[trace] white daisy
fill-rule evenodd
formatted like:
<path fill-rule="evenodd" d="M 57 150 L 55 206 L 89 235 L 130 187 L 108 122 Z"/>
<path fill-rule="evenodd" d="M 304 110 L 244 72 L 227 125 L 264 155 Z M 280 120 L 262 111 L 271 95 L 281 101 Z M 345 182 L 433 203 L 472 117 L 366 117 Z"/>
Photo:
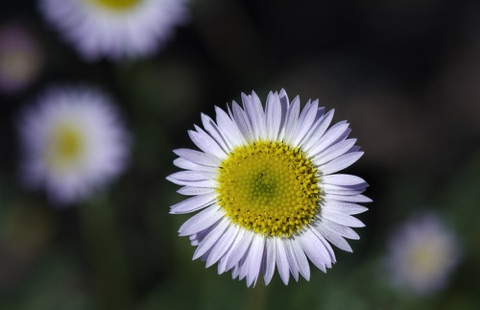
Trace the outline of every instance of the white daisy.
<path fill-rule="evenodd" d="M 460 257 L 460 253 L 457 239 L 455 235 L 436 214 L 431 213 L 420 216 L 416 216 L 409 220 L 392 234 L 389 245 L 390 249 L 387 262 L 392 281 L 398 286 L 422 294 L 432 293 L 439 290 L 445 286 L 449 275 L 458 262 Z"/>
<path fill-rule="evenodd" d="M 27 108 L 21 116 L 18 128 L 22 144 L 23 157 L 22 176 L 26 183 L 32 187 L 44 187 L 54 202 L 65 204 L 86 198 L 96 189 L 104 185 L 123 170 L 129 149 L 129 138 L 126 131 L 119 120 L 117 111 L 108 97 L 100 91 L 85 87 L 60 88 L 50 88 L 39 99 L 37 105 Z"/>
<path fill-rule="evenodd" d="M 186 0 L 40 0 L 40 8 L 44 15 L 55 27 L 59 28 L 67 40 L 71 42 L 86 59 L 91 60 L 103 56 L 114 59 L 133 58 L 151 55 L 172 35 L 173 27 L 182 23 L 186 20 Z"/>
<path fill-rule="evenodd" d="M 218 274 L 232 270 L 233 278 L 246 279 L 248 286 L 255 284 L 261 272 L 266 284 L 270 283 L 276 267 L 283 282 L 288 285 L 290 272 L 296 281 L 300 274 L 308 280 L 310 276 L 309 260 L 324 273 L 335 261 L 335 255 L 330 243 L 346 251 L 353 251 L 345 239 L 360 239 L 351 227 L 364 227 L 363 223 L 351 215 L 367 211 L 365 207 L 357 204 L 372 201 L 361 194 L 367 186 L 364 180 L 356 176 L 336 173 L 358 160 L 363 154 L 355 144 L 356 140 L 347 138 L 351 130 L 348 123 L 343 120 L 328 129 L 333 116 L 333 110 L 326 113 L 324 108 L 318 106 L 318 101 L 308 101 L 302 110 L 298 96 L 290 103 L 285 91 L 268 94 L 265 110 L 255 92 L 248 96 L 242 93 L 243 109 L 235 102 L 225 111 L 216 106 L 216 121 L 202 114 L 203 129 L 197 126 L 189 134 L 192 140 L 200 150 L 184 149 L 174 150 L 179 157 L 173 163 L 184 170 L 166 177 L 172 182 L 183 186 L 178 192 L 192 197 L 172 206 L 170 213 L 179 214 L 200 211 L 184 223 L 179 230 L 180 236 L 190 236 L 191 244 L 197 247 L 193 259 L 202 258 L 208 267 L 218 262 Z"/>

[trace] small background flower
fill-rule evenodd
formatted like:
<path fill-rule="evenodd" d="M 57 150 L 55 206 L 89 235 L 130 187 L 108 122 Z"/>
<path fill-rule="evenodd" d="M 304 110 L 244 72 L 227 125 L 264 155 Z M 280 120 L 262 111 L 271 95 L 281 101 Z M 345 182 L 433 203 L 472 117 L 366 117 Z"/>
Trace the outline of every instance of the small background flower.
<path fill-rule="evenodd" d="M 39 8 L 46 18 L 80 53 L 86 59 L 90 60 L 102 57 L 114 59 L 130 59 L 152 55 L 167 41 L 175 30 L 174 28 L 186 20 L 187 11 L 186 4 L 187 0 L 39 0 Z"/>
<path fill-rule="evenodd" d="M 10 22 L 0 25 L 0 91 L 8 94 L 19 92 L 30 85 L 36 79 L 40 73 L 43 65 L 43 53 L 38 40 L 28 27 L 18 22 Z"/>
<path fill-rule="evenodd" d="M 35 81 L 13 95 L 0 93 L 0 309 L 234 309 L 436 309 L 477 309 L 479 304 L 480 218 L 480 109 L 480 3 L 471 0 L 419 1 L 359 1 L 197 0 L 187 2 L 188 22 L 174 28 L 169 39 L 161 44 L 156 52 L 135 61 L 112 61 L 107 54 L 95 54 L 98 60 L 86 62 L 83 56 L 41 12 L 39 0 L 0 1 L 0 24 L 14 20 L 25 21 L 44 50 L 42 71 Z M 171 150 L 191 145 L 185 132 L 201 122 L 200 113 L 215 116 L 215 106 L 223 107 L 244 92 L 254 89 L 260 98 L 266 98 L 269 91 L 283 88 L 306 99 L 319 98 L 319 105 L 336 109 L 333 123 L 347 119 L 365 155 L 344 173 L 362 176 L 370 185 L 366 194 L 375 202 L 368 205 L 369 211 L 357 216 L 367 226 L 357 231 L 361 238 L 351 243 L 354 254 L 335 251 L 337 263 L 326 274 L 312 266 L 310 281 L 291 281 L 287 287 L 276 277 L 266 288 L 260 280 L 254 288 L 246 288 L 245 282 L 233 281 L 228 273 L 218 275 L 215 267 L 208 268 L 199 260 L 191 261 L 195 249 L 186 238 L 178 238 L 178 228 L 188 219 L 188 215 L 169 216 L 170 206 L 183 200 L 175 191 L 179 188 L 164 179 L 177 170 L 171 164 L 175 157 Z M 54 209 L 42 191 L 26 191 L 17 178 L 20 159 L 17 123 L 20 112 L 34 102 L 46 88 L 56 82 L 71 84 L 79 82 L 99 88 L 112 95 L 134 139 L 128 169 L 111 183 L 101 199 L 80 204 L 78 208 Z M 436 206 L 435 210 L 456 233 L 463 250 L 462 260 L 439 295 L 399 294 L 386 273 L 377 273 L 384 264 L 385 247 L 393 229 L 424 205 Z M 71 18 L 72 25 L 80 26 L 82 21 Z"/>
<path fill-rule="evenodd" d="M 95 89 L 87 87 L 51 87 L 41 95 L 35 105 L 26 108 L 17 125 L 21 140 L 23 157 L 21 163 L 22 176 L 26 184 L 32 187 L 44 188 L 51 199 L 55 202 L 62 204 L 66 204 L 86 199 L 93 195 L 98 188 L 102 187 L 124 169 L 129 149 L 129 138 L 116 109 L 110 98 L 105 94 Z"/>
<path fill-rule="evenodd" d="M 448 285 L 452 272 L 457 265 L 461 256 L 461 248 L 458 240 L 454 232 L 443 221 L 439 216 L 433 213 L 426 213 L 428 214 L 417 215 L 408 220 L 395 230 L 389 240 L 389 251 L 387 259 L 388 271 L 390 275 L 392 282 L 401 289 L 420 294 L 426 294 L 435 293 L 443 289 Z"/>

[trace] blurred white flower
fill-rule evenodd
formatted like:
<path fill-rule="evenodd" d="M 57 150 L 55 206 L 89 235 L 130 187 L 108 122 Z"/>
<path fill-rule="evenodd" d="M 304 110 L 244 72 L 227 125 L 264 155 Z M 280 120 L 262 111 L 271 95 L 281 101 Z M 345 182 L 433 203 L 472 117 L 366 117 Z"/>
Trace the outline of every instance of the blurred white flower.
<path fill-rule="evenodd" d="M 40 8 L 46 19 L 62 32 L 65 38 L 75 46 L 85 59 L 90 60 L 104 56 L 115 60 L 141 57 L 150 55 L 157 51 L 172 34 L 174 27 L 184 22 L 187 14 L 186 5 L 187 0 L 40 0 Z"/>
<path fill-rule="evenodd" d="M 37 78 L 43 63 L 43 58 L 41 49 L 35 37 L 30 33 L 26 27 L 15 23 L 3 25 L 0 29 L 0 91 L 7 93 L 11 93 L 21 91 Z"/>
<path fill-rule="evenodd" d="M 22 176 L 27 185 L 34 188 L 44 187 L 52 201 L 64 204 L 87 198 L 96 189 L 102 186 L 120 173 L 124 168 L 129 149 L 129 137 L 118 117 L 117 111 L 108 97 L 100 91 L 85 87 L 58 87 L 49 89 L 39 99 L 36 106 L 28 107 L 21 116 L 18 127 L 21 140 L 23 155 Z"/>
<path fill-rule="evenodd" d="M 391 278 L 394 284 L 399 287 L 422 294 L 432 293 L 441 289 L 447 284 L 448 277 L 453 269 L 458 263 L 460 256 L 460 249 L 455 235 L 436 214 L 429 213 L 419 216 L 413 217 L 394 232 L 391 237 L 389 245 L 389 253 L 387 263 Z"/>

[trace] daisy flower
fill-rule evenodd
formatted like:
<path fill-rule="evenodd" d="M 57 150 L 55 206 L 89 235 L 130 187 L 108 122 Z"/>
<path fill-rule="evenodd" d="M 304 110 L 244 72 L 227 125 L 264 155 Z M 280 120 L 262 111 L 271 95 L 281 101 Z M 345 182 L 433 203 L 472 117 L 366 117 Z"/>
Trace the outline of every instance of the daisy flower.
<path fill-rule="evenodd" d="M 387 263 L 393 283 L 398 286 L 422 294 L 432 293 L 441 289 L 447 284 L 447 280 L 449 275 L 458 263 L 460 257 L 460 253 L 457 239 L 455 235 L 438 216 L 432 213 L 428 213 L 420 216 L 413 217 L 395 231 L 392 235 L 389 244 L 389 252 Z"/>
<path fill-rule="evenodd" d="M 290 273 L 297 282 L 300 275 L 309 281 L 310 273 L 309 260 L 318 268 L 325 272 L 335 261 L 335 255 L 330 243 L 345 251 L 353 251 L 345 239 L 360 239 L 351 227 L 364 227 L 363 223 L 352 216 L 368 209 L 358 204 L 372 201 L 361 194 L 367 186 L 364 180 L 356 176 L 336 173 L 359 159 L 363 154 L 355 144 L 357 139 L 347 139 L 351 130 L 347 122 L 342 121 L 329 128 L 333 115 L 333 110 L 326 112 L 324 108 L 318 106 L 318 101 L 308 101 L 302 109 L 298 96 L 290 103 L 287 93 L 283 91 L 268 94 L 265 109 L 254 91 L 249 95 L 242 94 L 243 108 L 235 102 L 225 111 L 216 106 L 216 121 L 202 114 L 203 128 L 195 125 L 195 130 L 189 131 L 190 138 L 200 150 L 178 149 L 173 152 L 179 156 L 173 163 L 183 170 L 167 177 L 171 182 L 183 186 L 177 192 L 191 197 L 170 207 L 170 214 L 181 214 L 199 211 L 184 223 L 179 230 L 179 236 L 189 236 L 192 245 L 197 246 L 193 259 L 201 258 L 209 266 L 218 263 L 218 274 L 231 270 L 233 278 L 246 279 L 247 286 L 255 284 L 261 273 L 266 284 L 270 282 L 276 268 L 284 284 L 288 284 Z"/>
<path fill-rule="evenodd" d="M 61 31 L 65 38 L 73 44 L 85 59 L 90 60 L 98 58 L 102 56 L 113 59 L 136 58 L 151 55 L 172 35 L 173 27 L 184 22 L 186 18 L 186 0 L 40 0 L 40 8 L 46 19 Z"/>
<path fill-rule="evenodd" d="M 46 91 L 39 99 L 36 105 L 27 108 L 21 116 L 18 127 L 22 145 L 23 157 L 22 176 L 28 186 L 35 188 L 44 187 L 52 201 L 62 204 L 68 204 L 88 197 L 96 189 L 106 184 L 123 170 L 128 153 L 129 138 L 127 133 L 118 117 L 118 113 L 108 96 L 97 90 L 85 87 L 55 87 Z"/>

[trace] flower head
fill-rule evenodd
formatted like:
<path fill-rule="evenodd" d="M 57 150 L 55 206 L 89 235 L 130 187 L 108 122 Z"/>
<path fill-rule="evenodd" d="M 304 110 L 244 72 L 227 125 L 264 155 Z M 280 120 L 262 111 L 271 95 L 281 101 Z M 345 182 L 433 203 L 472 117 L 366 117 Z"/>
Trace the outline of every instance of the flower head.
<path fill-rule="evenodd" d="M 135 58 L 153 54 L 171 35 L 173 31 L 173 27 L 183 22 L 186 18 L 186 0 L 40 0 L 40 8 L 47 19 L 63 33 L 64 37 L 74 45 L 84 58 L 89 60 L 98 58 L 102 56 L 113 59 Z"/>
<path fill-rule="evenodd" d="M 347 139 L 350 132 L 348 123 L 344 121 L 336 124 L 328 129 L 333 116 L 333 110 L 325 113 L 325 109 L 318 106 L 318 101 L 307 102 L 302 110 L 298 96 L 291 103 L 286 92 L 268 94 L 265 110 L 256 94 L 242 95 L 243 108 L 235 102 L 225 111 L 216 107 L 216 121 L 202 114 L 203 129 L 197 126 L 189 134 L 192 140 L 200 150 L 184 149 L 174 150 L 179 157 L 173 163 L 184 170 L 170 175 L 167 179 L 176 184 L 184 186 L 177 192 L 192 197 L 172 206 L 171 213 L 180 214 L 200 211 L 184 223 L 179 230 L 180 236 L 189 236 L 192 243 L 197 248 L 193 257 L 203 259 L 208 267 L 218 262 L 218 274 L 231 270 L 234 278 L 246 278 L 248 286 L 255 284 L 261 272 L 266 284 L 270 283 L 276 267 L 284 283 L 288 284 L 290 273 L 298 281 L 299 274 L 308 280 L 310 276 L 308 259 L 317 267 L 325 272 L 335 261 L 335 255 L 330 243 L 346 251 L 352 250 L 344 238 L 355 239 L 360 238 L 350 227 L 364 227 L 362 222 L 352 216 L 368 209 L 357 204 L 371 200 L 361 194 L 367 186 L 364 180 L 356 176 L 336 173 L 358 160 L 363 154 L 355 144 L 356 139 Z"/>
<path fill-rule="evenodd" d="M 128 136 L 119 119 L 118 114 L 110 99 L 103 93 L 95 89 L 78 87 L 50 88 L 38 101 L 37 105 L 30 107 L 24 111 L 18 126 L 23 148 L 23 154 L 22 177 L 30 187 L 44 187 L 51 198 L 57 203 L 70 203 L 86 197 L 92 193 L 94 189 L 100 187 L 109 181 L 123 170 L 128 153 Z"/>
<path fill-rule="evenodd" d="M 388 266 L 392 280 L 398 286 L 422 294 L 432 293 L 439 290 L 445 286 L 449 275 L 458 262 L 460 257 L 458 243 L 454 234 L 436 214 L 431 213 L 420 216 L 413 217 L 395 231 L 392 235 L 389 245 Z"/>
<path fill-rule="evenodd" d="M 26 27 L 20 24 L 12 23 L 1 26 L 0 30 L 0 90 L 7 93 L 14 93 L 22 90 L 35 80 L 41 70 L 43 60 L 41 48 L 32 33 L 30 33 Z"/>

